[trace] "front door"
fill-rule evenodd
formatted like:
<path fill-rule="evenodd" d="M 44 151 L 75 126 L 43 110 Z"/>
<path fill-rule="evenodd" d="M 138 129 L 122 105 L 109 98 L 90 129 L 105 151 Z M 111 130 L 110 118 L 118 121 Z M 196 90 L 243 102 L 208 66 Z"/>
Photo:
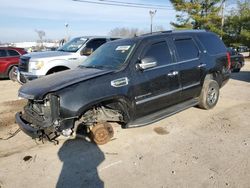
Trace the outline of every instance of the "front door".
<path fill-rule="evenodd" d="M 168 43 L 166 39 L 159 39 L 149 43 L 145 45 L 145 49 L 142 53 L 140 59 L 153 59 L 157 64 L 155 67 L 144 70 L 138 70 L 134 72 L 133 80 L 134 86 L 133 90 L 136 108 L 136 118 L 159 110 L 168 106 L 171 106 L 179 101 L 180 93 L 181 89 L 178 77 L 178 73 L 173 62 L 173 58 Z"/>

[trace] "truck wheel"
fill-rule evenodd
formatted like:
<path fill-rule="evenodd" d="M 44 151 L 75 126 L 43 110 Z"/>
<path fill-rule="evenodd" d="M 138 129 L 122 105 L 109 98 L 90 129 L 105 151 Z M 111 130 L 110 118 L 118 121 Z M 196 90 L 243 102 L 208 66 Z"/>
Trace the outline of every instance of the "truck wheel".
<path fill-rule="evenodd" d="M 219 97 L 219 87 L 218 83 L 214 80 L 205 80 L 203 86 L 199 99 L 199 107 L 206 110 L 211 109 L 217 104 Z"/>
<path fill-rule="evenodd" d="M 113 137 L 114 133 L 112 126 L 109 123 L 105 122 L 101 122 L 103 123 L 98 123 L 91 129 L 90 133 L 90 137 L 92 140 L 94 142 L 99 145 L 101 145 L 105 144 L 110 141 L 111 138 Z"/>

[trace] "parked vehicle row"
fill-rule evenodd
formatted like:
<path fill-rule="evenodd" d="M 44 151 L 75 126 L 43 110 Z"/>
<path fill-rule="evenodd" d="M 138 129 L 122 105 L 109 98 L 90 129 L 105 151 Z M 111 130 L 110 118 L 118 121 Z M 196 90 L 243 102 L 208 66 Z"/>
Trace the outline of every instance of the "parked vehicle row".
<path fill-rule="evenodd" d="M 46 138 L 53 141 L 60 135 L 69 136 L 76 130 L 78 125 L 82 125 L 96 144 L 106 144 L 113 136 L 114 132 L 110 122 L 117 122 L 124 128 L 134 127 L 146 125 L 183 110 L 196 105 L 204 109 L 211 109 L 218 103 L 220 88 L 228 81 L 230 74 L 230 56 L 223 42 L 212 32 L 195 31 L 172 31 L 162 32 L 109 42 L 104 44 L 93 53 L 76 69 L 49 75 L 25 84 L 19 89 L 19 97 L 26 98 L 28 102 L 23 111 L 16 114 L 16 121 L 24 132 L 34 138 Z M 36 68 L 43 67 L 45 63 L 34 63 Z M 76 45 L 73 51 L 78 52 L 81 47 Z M 94 51 L 83 47 L 85 53 Z M 31 56 L 28 68 L 33 66 Z"/>
<path fill-rule="evenodd" d="M 19 60 L 20 56 L 27 53 L 23 48 L 7 47 L 0 47 L 0 78 L 10 78 L 12 77 L 12 73 L 15 67 L 17 67 L 19 63 Z"/>

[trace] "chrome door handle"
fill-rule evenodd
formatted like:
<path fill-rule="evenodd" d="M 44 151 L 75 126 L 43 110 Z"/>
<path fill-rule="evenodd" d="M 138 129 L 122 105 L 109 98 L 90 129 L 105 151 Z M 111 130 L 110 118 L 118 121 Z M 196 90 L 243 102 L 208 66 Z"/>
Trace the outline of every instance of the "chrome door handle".
<path fill-rule="evenodd" d="M 201 64 L 196 67 L 200 68 L 205 67 L 207 65 L 205 64 Z"/>
<path fill-rule="evenodd" d="M 173 71 L 167 74 L 167 75 L 171 77 L 172 76 L 174 76 L 178 75 L 178 71 Z"/>

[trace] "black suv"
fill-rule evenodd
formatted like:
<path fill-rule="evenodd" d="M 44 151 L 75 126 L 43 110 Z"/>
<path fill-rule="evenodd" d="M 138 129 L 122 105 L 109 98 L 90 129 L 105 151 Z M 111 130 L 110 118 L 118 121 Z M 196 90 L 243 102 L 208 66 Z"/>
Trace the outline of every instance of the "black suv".
<path fill-rule="evenodd" d="M 224 44 L 214 33 L 197 30 L 191 31 L 169 31 L 144 35 L 137 37 L 108 42 L 95 51 L 79 68 L 47 76 L 33 81 L 22 86 L 19 91 L 19 96 L 28 100 L 28 104 L 24 107 L 24 111 L 16 114 L 16 121 L 23 131 L 34 138 L 46 138 L 53 140 L 60 135 L 70 136 L 75 131 L 77 126 L 82 126 L 81 130 L 87 131 L 94 142 L 101 144 L 108 142 L 113 135 L 113 130 L 110 122 L 117 122 L 124 128 L 142 126 L 156 121 L 180 111 L 196 105 L 204 109 L 212 109 L 216 104 L 219 97 L 219 89 L 228 81 L 230 74 L 230 57 Z"/>

